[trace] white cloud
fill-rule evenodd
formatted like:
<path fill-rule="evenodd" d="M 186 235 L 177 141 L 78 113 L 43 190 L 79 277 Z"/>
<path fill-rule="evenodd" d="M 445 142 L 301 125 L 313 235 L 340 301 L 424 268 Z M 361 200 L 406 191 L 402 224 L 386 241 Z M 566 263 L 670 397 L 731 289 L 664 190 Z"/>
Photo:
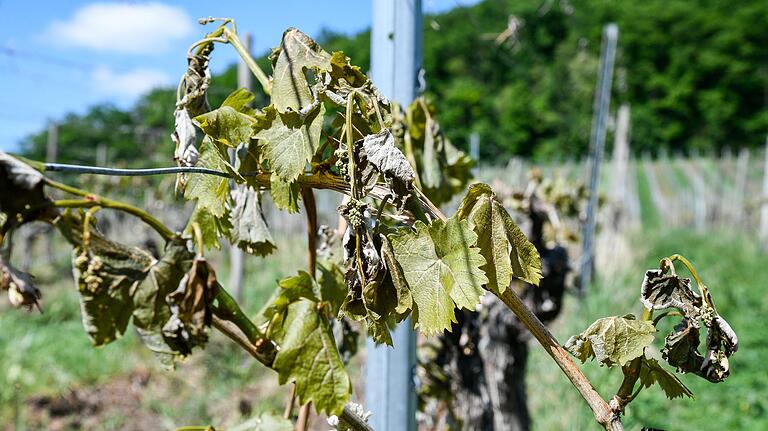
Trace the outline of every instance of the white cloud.
<path fill-rule="evenodd" d="M 91 83 L 95 92 L 102 96 L 137 97 L 153 89 L 170 83 L 169 77 L 161 71 L 153 69 L 138 69 L 122 72 L 116 72 L 109 68 L 104 66 L 100 66 L 93 71 Z"/>
<path fill-rule="evenodd" d="M 76 11 L 72 17 L 64 21 L 54 21 L 43 34 L 55 43 L 64 46 L 90 49 L 96 51 L 104 51 L 126 53 L 158 53 L 166 51 L 172 43 L 192 33 L 194 22 L 183 9 L 155 2 L 147 3 L 102 3 L 90 3 Z"/>

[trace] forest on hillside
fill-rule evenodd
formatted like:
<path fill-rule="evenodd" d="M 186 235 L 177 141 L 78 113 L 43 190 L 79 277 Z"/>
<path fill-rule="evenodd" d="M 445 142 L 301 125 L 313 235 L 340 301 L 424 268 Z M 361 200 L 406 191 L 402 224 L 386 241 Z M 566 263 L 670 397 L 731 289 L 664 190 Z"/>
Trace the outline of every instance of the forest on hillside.
<path fill-rule="evenodd" d="M 466 148 L 469 135 L 475 131 L 481 139 L 481 159 L 503 161 L 515 154 L 547 161 L 586 154 L 603 24 L 616 21 L 620 30 L 612 106 L 628 103 L 632 110 L 631 126 L 632 148 L 635 153 L 668 151 L 693 153 L 762 146 L 768 126 L 768 35 L 760 23 L 768 22 L 768 2 L 760 0 L 733 2 L 707 0 L 649 0 L 640 3 L 596 0 L 486 0 L 470 7 L 459 7 L 442 14 L 424 17 L 424 91 L 437 108 L 447 136 L 460 148 Z M 143 95 L 131 110 L 122 110 L 110 105 L 95 105 L 82 115 L 70 114 L 59 122 L 59 162 L 97 163 L 97 145 L 106 146 L 111 164 L 167 165 L 173 145 L 168 137 L 173 128 L 174 89 L 164 88 Z M 366 70 L 369 63 L 370 31 L 350 36 L 324 31 L 317 40 L 331 50 L 342 50 Z M 208 95 L 214 108 L 237 86 L 235 65 L 214 78 L 214 92 Z M 23 155 L 44 159 L 48 131 L 43 130 L 20 142 Z M 262 67 L 269 68 L 268 53 L 258 56 Z"/>

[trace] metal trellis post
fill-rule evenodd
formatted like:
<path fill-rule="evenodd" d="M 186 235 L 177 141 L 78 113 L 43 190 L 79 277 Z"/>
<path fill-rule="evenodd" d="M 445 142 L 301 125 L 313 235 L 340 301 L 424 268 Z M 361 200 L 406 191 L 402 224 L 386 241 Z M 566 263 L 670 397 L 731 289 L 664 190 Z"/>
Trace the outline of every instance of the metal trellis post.
<path fill-rule="evenodd" d="M 371 36 L 371 77 L 381 92 L 392 100 L 403 105 L 409 104 L 416 96 L 418 81 L 417 77 L 421 66 L 422 32 L 422 0 L 373 0 L 373 20 Z M 414 376 L 416 361 L 416 336 L 408 319 L 398 325 L 392 334 L 394 349 L 385 345 L 376 346 L 370 338 L 367 342 L 366 394 L 365 408 L 374 413 L 369 422 L 376 431 L 414 431 L 416 427 L 415 419 L 416 399 Z"/>
<path fill-rule="evenodd" d="M 594 235 L 597 209 L 599 170 L 602 159 L 606 134 L 607 116 L 609 111 L 614 64 L 615 55 L 619 30 L 616 24 L 611 23 L 605 26 L 603 33 L 603 40 L 601 52 L 600 68 L 594 106 L 594 114 L 590 137 L 590 155 L 591 169 L 589 181 L 589 198 L 587 210 L 587 218 L 583 236 L 583 250 L 581 262 L 579 290 L 583 295 L 591 281 L 594 257 Z"/>

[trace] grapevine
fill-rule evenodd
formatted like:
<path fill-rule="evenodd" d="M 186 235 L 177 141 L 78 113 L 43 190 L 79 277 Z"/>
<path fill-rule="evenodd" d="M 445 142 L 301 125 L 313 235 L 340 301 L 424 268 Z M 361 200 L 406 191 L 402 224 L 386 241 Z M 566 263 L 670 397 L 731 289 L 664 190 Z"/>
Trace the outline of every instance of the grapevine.
<path fill-rule="evenodd" d="M 606 365 L 621 365 L 626 381 L 611 401 L 603 400 L 556 340 L 510 286 L 517 281 L 537 286 L 543 276 L 540 255 L 488 184 L 471 184 L 456 213 L 449 218 L 436 207 L 467 187 L 472 161 L 443 137 L 434 108 L 423 98 L 404 108 L 388 101 L 363 72 L 340 52 L 329 53 L 298 29 L 288 29 L 271 55 L 272 77 L 263 72 L 242 46 L 233 19 L 208 18 L 200 23 L 217 27 L 188 49 L 188 68 L 178 86 L 173 137 L 175 168 L 136 171 L 37 163 L 0 153 L 0 243 L 10 241 L 9 233 L 26 223 L 41 222 L 54 226 L 74 249 L 73 262 L 84 327 L 95 347 L 120 339 L 131 321 L 145 344 L 167 368 L 205 347 L 211 327 L 221 332 L 278 375 L 279 383 L 291 383 L 305 422 L 310 403 L 317 412 L 338 416 L 332 421 L 342 429 L 366 430 L 364 409 L 350 405 L 352 386 L 345 364 L 354 348 L 347 343 L 354 328 L 362 328 L 375 342 L 392 345 L 391 328 L 410 317 L 414 327 L 427 336 L 450 330 L 459 312 L 475 310 L 484 295 L 494 295 L 518 317 L 567 375 L 605 429 L 621 429 L 620 413 L 637 393 L 631 392 L 638 377 L 643 388 L 657 382 L 671 396 L 690 392 L 643 351 L 652 341 L 652 310 L 674 307 L 684 314 L 680 329 L 667 337 L 664 358 L 680 372 L 692 372 L 715 382 L 728 377 L 728 357 L 736 351 L 737 337 L 716 310 L 708 290 L 683 257 L 671 256 L 657 272 L 649 271 L 643 286 L 643 302 L 649 309 L 640 320 L 624 316 L 601 320 L 565 345 L 581 361 L 593 356 Z M 267 193 L 280 210 L 305 213 L 308 227 L 308 267 L 279 282 L 271 299 L 258 315 L 247 316 L 219 280 L 204 254 L 225 240 L 256 256 L 266 256 L 276 248 L 260 206 Z M 176 232 L 142 209 L 55 181 L 44 173 L 69 170 L 92 174 L 121 175 L 177 174 L 176 191 L 196 206 L 184 230 Z M 216 45 L 231 45 L 242 57 L 270 99 L 268 106 L 253 108 L 254 94 L 242 88 L 234 92 L 213 110 L 206 97 L 212 83 L 209 67 Z M 97 229 L 99 211 L 120 211 L 139 218 L 166 242 L 158 259 L 146 250 L 113 242 Z M 330 235 L 340 238 L 342 256 L 317 253 L 328 245 L 320 243 L 313 189 L 329 189 L 347 196 L 337 210 L 346 223 Z M 11 266 L 10 259 L 2 258 L 0 284 L 16 307 L 40 307 L 41 294 L 28 275 Z M 688 282 L 675 276 L 673 261 L 688 265 L 700 289 L 699 296 L 686 289 Z M 709 332 L 706 355 L 681 340 L 699 331 L 702 322 Z M 619 352 L 595 338 L 623 328 L 617 339 L 633 347 Z M 227 150 L 235 150 L 237 161 L 230 160 Z M 293 417 L 291 402 L 286 417 Z"/>

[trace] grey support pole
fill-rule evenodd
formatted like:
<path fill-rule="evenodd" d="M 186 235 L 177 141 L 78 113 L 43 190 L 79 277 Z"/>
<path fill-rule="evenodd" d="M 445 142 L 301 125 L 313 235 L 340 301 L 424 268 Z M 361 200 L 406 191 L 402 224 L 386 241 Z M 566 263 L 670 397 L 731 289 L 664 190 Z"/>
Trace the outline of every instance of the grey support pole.
<path fill-rule="evenodd" d="M 602 159 L 606 134 L 606 120 L 609 111 L 615 55 L 619 30 L 616 24 L 611 23 L 605 26 L 603 33 L 603 40 L 601 52 L 600 68 L 595 98 L 593 120 L 590 137 L 590 158 L 591 168 L 589 189 L 590 193 L 587 210 L 587 219 L 583 235 L 583 249 L 581 262 L 579 290 L 581 294 L 585 293 L 588 286 L 592 279 L 592 275 L 594 256 L 594 235 L 596 220 L 598 193 L 599 170 Z"/>
<path fill-rule="evenodd" d="M 371 77 L 381 92 L 392 100 L 406 106 L 416 97 L 417 76 L 421 66 L 422 28 L 422 0 L 373 0 L 373 16 L 371 38 Z M 414 376 L 416 361 L 416 337 L 410 318 L 398 325 L 392 334 L 394 349 L 385 345 L 377 346 L 369 338 L 367 342 L 366 393 L 365 408 L 373 413 L 370 421 L 372 428 L 378 431 L 415 431 L 416 398 Z"/>
<path fill-rule="evenodd" d="M 475 165 L 472 171 L 473 177 L 477 178 L 479 174 L 480 156 L 480 141 L 478 132 L 472 132 L 470 136 L 470 154 L 471 158 L 475 161 Z"/>

